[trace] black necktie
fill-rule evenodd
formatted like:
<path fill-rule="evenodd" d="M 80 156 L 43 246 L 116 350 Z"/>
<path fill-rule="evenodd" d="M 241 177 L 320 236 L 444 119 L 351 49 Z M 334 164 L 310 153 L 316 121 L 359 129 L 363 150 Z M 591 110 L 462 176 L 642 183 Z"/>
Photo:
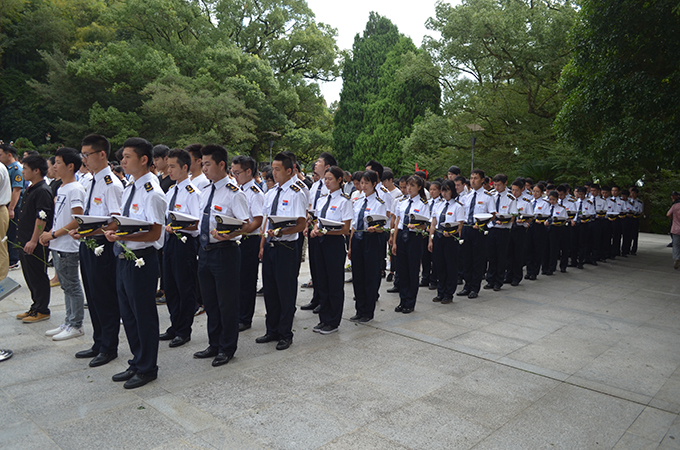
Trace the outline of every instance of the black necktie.
<path fill-rule="evenodd" d="M 471 200 L 469 209 L 468 218 L 468 224 L 470 225 L 474 224 L 474 210 L 476 202 L 476 197 L 477 193 L 476 190 L 473 194 L 472 200 Z"/>
<path fill-rule="evenodd" d="M 179 186 L 177 185 L 176 187 L 169 205 L 169 211 L 173 211 L 175 207 L 175 204 L 177 199 Z"/>
<path fill-rule="evenodd" d="M 405 209 L 404 218 L 404 224 L 407 225 L 410 223 L 410 219 L 409 215 L 410 211 L 413 201 L 413 199 L 410 199 L 406 211 Z"/>
<path fill-rule="evenodd" d="M 271 209 L 270 216 L 274 216 L 277 214 L 278 204 L 278 203 L 282 189 L 280 186 L 277 191 L 277 193 L 272 204 Z"/>
<path fill-rule="evenodd" d="M 209 237 L 211 209 L 212 202 L 214 195 L 216 189 L 215 184 L 212 184 L 212 189 L 206 204 L 203 211 L 203 219 L 201 223 L 200 236 L 201 241 L 204 246 L 209 243 Z"/>
<path fill-rule="evenodd" d="M 329 193 L 328 198 L 328 199 L 321 211 L 321 213 L 320 217 L 325 218 L 326 218 L 326 214 L 330 205 L 331 200 L 331 196 Z"/>
<path fill-rule="evenodd" d="M 496 204 L 496 212 L 500 212 L 499 207 L 500 209 L 500 202 L 501 198 L 500 193 L 497 197 Z"/>
<path fill-rule="evenodd" d="M 439 218 L 439 224 L 443 226 L 444 222 L 445 224 L 446 215 L 449 206 L 449 202 L 446 202 L 445 206 L 442 211 Z"/>
<path fill-rule="evenodd" d="M 552 217 L 554 213 L 554 211 L 555 205 L 552 205 L 551 207 L 550 216 Z"/>
<path fill-rule="evenodd" d="M 320 197 L 322 186 L 323 181 L 319 181 L 319 184 L 317 190 L 315 194 L 315 198 L 313 206 L 313 210 L 316 211 L 316 208 L 318 200 Z"/>
<path fill-rule="evenodd" d="M 535 211 L 537 203 L 538 200 L 536 198 L 533 203 L 533 208 L 535 214 Z"/>
<path fill-rule="evenodd" d="M 130 207 L 135 193 L 136 186 L 133 182 L 131 189 L 130 194 L 124 206 L 123 213 L 124 218 L 129 216 Z"/>
<path fill-rule="evenodd" d="M 93 176 L 90 188 L 90 192 L 88 198 L 87 204 L 84 213 L 84 215 L 89 215 L 90 207 L 93 196 L 93 194 L 95 186 L 95 177 L 93 174 Z"/>
<path fill-rule="evenodd" d="M 366 198 L 363 203 L 358 216 L 357 223 L 357 231 L 360 231 L 364 229 L 364 215 L 366 207 L 367 207 L 368 199 Z"/>

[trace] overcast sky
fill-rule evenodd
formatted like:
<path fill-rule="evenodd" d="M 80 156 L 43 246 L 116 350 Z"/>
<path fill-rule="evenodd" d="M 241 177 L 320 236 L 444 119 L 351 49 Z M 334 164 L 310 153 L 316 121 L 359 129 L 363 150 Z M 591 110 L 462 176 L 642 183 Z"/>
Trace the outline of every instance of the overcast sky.
<path fill-rule="evenodd" d="M 345 0 L 341 2 L 326 0 L 306 0 L 309 6 L 315 14 L 317 22 L 327 23 L 338 30 L 337 42 L 339 49 L 351 49 L 356 33 L 362 33 L 368 20 L 369 12 L 374 11 L 381 15 L 390 19 L 398 28 L 401 33 L 410 37 L 417 47 L 421 46 L 424 35 L 434 35 L 425 26 L 426 19 L 435 15 L 435 0 L 416 1 L 410 0 Z M 322 93 L 326 99 L 328 106 L 334 101 L 339 100 L 339 94 L 342 87 L 342 81 L 340 77 L 333 83 L 320 83 Z"/>

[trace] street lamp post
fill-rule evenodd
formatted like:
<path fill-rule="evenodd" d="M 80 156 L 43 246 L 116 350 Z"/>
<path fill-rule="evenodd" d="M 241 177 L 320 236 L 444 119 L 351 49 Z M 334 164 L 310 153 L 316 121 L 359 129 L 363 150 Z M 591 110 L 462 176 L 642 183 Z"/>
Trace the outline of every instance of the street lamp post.
<path fill-rule="evenodd" d="M 473 169 L 474 171 L 474 153 L 476 140 L 476 136 L 475 133 L 480 131 L 484 131 L 484 128 L 477 124 L 467 124 L 466 127 L 470 129 L 473 134 L 472 133 L 471 142 L 471 173 Z"/>
<path fill-rule="evenodd" d="M 273 159 L 272 154 L 272 150 L 275 136 L 276 137 L 281 137 L 281 134 L 277 133 L 273 131 L 266 131 L 263 133 L 271 135 L 270 136 L 269 143 L 269 165 L 271 166 Z"/>

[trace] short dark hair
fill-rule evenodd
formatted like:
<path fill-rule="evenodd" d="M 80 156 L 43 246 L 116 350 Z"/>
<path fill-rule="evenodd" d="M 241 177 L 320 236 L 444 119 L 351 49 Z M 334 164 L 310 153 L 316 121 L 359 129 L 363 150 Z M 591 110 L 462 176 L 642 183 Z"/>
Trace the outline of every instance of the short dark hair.
<path fill-rule="evenodd" d="M 500 182 L 504 184 L 507 184 L 508 179 L 507 175 L 501 173 L 494 175 L 493 180 L 495 182 Z"/>
<path fill-rule="evenodd" d="M 382 179 L 382 177 L 384 169 L 382 165 L 382 164 L 377 161 L 373 160 L 370 160 L 365 164 L 365 168 L 370 166 L 371 170 L 375 171 L 380 179 Z"/>
<path fill-rule="evenodd" d="M 168 146 L 161 144 L 160 144 L 153 147 L 153 158 L 164 158 L 168 156 L 169 150 L 170 150 Z"/>
<path fill-rule="evenodd" d="M 112 171 L 120 174 L 125 175 L 125 172 L 122 166 L 118 165 L 114 165 L 112 169 Z"/>
<path fill-rule="evenodd" d="M 473 174 L 477 174 L 483 181 L 486 178 L 485 173 L 482 169 L 475 169 L 471 171 L 471 175 Z"/>
<path fill-rule="evenodd" d="M 68 147 L 63 147 L 56 150 L 55 157 L 61 157 L 61 158 L 65 165 L 73 164 L 73 173 L 77 172 L 80 168 L 82 164 L 82 160 L 80 154 L 76 149 Z"/>
<path fill-rule="evenodd" d="M 0 149 L 8 153 L 11 153 L 16 159 L 17 155 L 17 151 L 16 148 L 9 144 L 3 144 L 5 143 L 1 144 L 0 145 Z"/>
<path fill-rule="evenodd" d="M 291 152 L 280 152 L 274 156 L 273 161 L 277 161 L 281 162 L 284 168 L 284 169 L 289 170 L 287 169 L 293 170 L 294 164 L 294 160 L 288 155 L 293 153 Z"/>
<path fill-rule="evenodd" d="M 558 186 L 557 186 L 556 190 L 559 192 L 563 192 L 566 193 L 568 189 L 568 187 L 566 185 L 562 184 Z"/>
<path fill-rule="evenodd" d="M 295 154 L 291 151 L 282 151 L 281 154 L 283 154 L 289 158 L 290 158 L 291 162 L 291 166 L 290 168 L 293 169 L 298 167 L 297 162 L 297 158 Z M 283 166 L 287 169 L 289 167 Z"/>
<path fill-rule="evenodd" d="M 363 171 L 356 171 L 352 174 L 351 179 L 351 181 L 360 181 L 362 177 L 363 173 Z"/>
<path fill-rule="evenodd" d="M 457 181 L 463 184 L 466 184 L 467 182 L 466 178 L 464 177 L 465 176 L 459 175 L 455 177 L 453 181 L 454 183 Z"/>
<path fill-rule="evenodd" d="M 538 187 L 541 191 L 545 191 L 546 187 L 546 184 L 544 182 L 540 181 L 534 185 L 534 187 Z"/>
<path fill-rule="evenodd" d="M 602 191 L 611 191 L 611 187 L 607 185 L 603 185 L 601 188 Z"/>
<path fill-rule="evenodd" d="M 81 147 L 86 146 L 90 146 L 94 150 L 98 152 L 103 151 L 108 159 L 111 147 L 109 140 L 105 136 L 96 134 L 90 134 L 84 138 L 81 142 Z"/>
<path fill-rule="evenodd" d="M 551 190 L 548 196 L 551 197 L 559 198 L 559 194 L 558 191 L 554 190 Z"/>
<path fill-rule="evenodd" d="M 430 181 L 428 187 L 428 191 L 430 187 L 434 186 L 439 190 L 441 191 L 442 185 L 443 184 L 439 181 L 435 180 L 431 182 Z"/>
<path fill-rule="evenodd" d="M 331 173 L 336 180 L 340 179 L 340 183 L 342 187 L 343 182 L 344 174 L 343 170 L 336 165 L 332 165 L 326 172 L 327 172 Z"/>
<path fill-rule="evenodd" d="M 441 182 L 441 191 L 451 191 L 453 196 L 457 195 L 457 190 L 456 192 L 455 184 L 453 180 L 446 179 Z"/>
<path fill-rule="evenodd" d="M 620 194 L 621 195 L 629 196 L 630 195 L 630 191 L 626 189 L 625 189 L 621 191 Z"/>
<path fill-rule="evenodd" d="M 256 171 L 256 164 L 254 159 L 248 156 L 242 155 L 238 155 L 232 158 L 232 164 L 240 165 L 243 170 L 251 169 L 251 176 L 254 176 Z"/>
<path fill-rule="evenodd" d="M 167 154 L 167 158 L 176 158 L 181 167 L 182 166 L 186 165 L 188 170 L 191 165 L 192 160 L 190 153 L 183 149 L 176 148 L 171 150 Z"/>
<path fill-rule="evenodd" d="M 527 183 L 533 186 L 534 184 L 534 182 L 532 178 L 528 177 L 524 178 L 524 183 L 527 184 Z"/>
<path fill-rule="evenodd" d="M 29 155 L 22 161 L 22 165 L 30 167 L 28 168 L 32 170 L 38 169 L 43 177 L 47 174 L 47 161 L 42 157 L 38 155 Z"/>
<path fill-rule="evenodd" d="M 409 177 L 407 175 L 403 175 L 405 176 L 400 177 L 398 181 L 400 183 L 405 182 L 403 183 L 407 183 Z"/>
<path fill-rule="evenodd" d="M 576 191 L 579 192 L 583 193 L 587 193 L 588 188 L 585 186 L 580 186 L 576 188 Z"/>
<path fill-rule="evenodd" d="M 630 188 L 630 192 L 632 192 L 639 193 L 639 189 L 637 187 L 633 186 Z"/>
<path fill-rule="evenodd" d="M 381 177 L 381 181 L 393 180 L 394 178 L 394 176 L 392 170 L 388 169 L 384 169 L 383 174 Z"/>
<path fill-rule="evenodd" d="M 448 169 L 448 173 L 451 173 L 455 175 L 460 175 L 461 173 L 461 171 L 459 167 L 454 165 Z"/>
<path fill-rule="evenodd" d="M 225 163 L 225 170 L 229 170 L 226 166 L 229 160 L 227 151 L 225 147 L 215 144 L 210 144 L 202 147 L 201 152 L 203 156 L 209 156 L 219 165 L 220 161 Z"/>
<path fill-rule="evenodd" d="M 364 180 L 368 181 L 372 183 L 377 184 L 378 182 L 378 175 L 376 171 L 372 170 L 365 170 L 361 175 L 361 179 Z"/>
<path fill-rule="evenodd" d="M 151 166 L 153 162 L 153 147 L 151 143 L 145 139 L 137 137 L 133 137 L 126 140 L 123 144 L 123 148 L 132 148 L 137 155 L 140 160 L 145 156 L 148 158 L 147 163 L 147 167 Z"/>
<path fill-rule="evenodd" d="M 55 161 L 55 156 L 51 156 L 48 160 L 49 163 L 53 165 L 54 165 Z"/>
<path fill-rule="evenodd" d="M 600 185 L 596 183 L 592 183 L 590 187 L 595 189 L 597 190 L 601 190 L 601 189 Z"/>
<path fill-rule="evenodd" d="M 22 158 L 33 155 L 35 156 L 39 156 L 40 155 L 38 151 L 28 149 L 30 150 L 25 150 L 22 155 Z"/>
<path fill-rule="evenodd" d="M 326 152 L 322 152 L 319 156 L 319 160 L 320 159 L 324 160 L 325 164 L 325 165 L 332 166 L 337 166 L 337 162 L 336 160 L 330 153 Z"/>
<path fill-rule="evenodd" d="M 516 186 L 520 188 L 520 189 L 524 189 L 525 185 L 523 179 L 516 179 L 516 180 L 512 182 L 511 186 Z"/>
<path fill-rule="evenodd" d="M 419 170 L 414 173 L 414 175 L 419 177 L 425 181 L 428 179 L 428 173 L 422 170 Z"/>
<path fill-rule="evenodd" d="M 187 146 L 183 149 L 186 151 L 190 154 L 192 158 L 197 159 L 201 159 L 202 157 L 201 148 L 202 150 L 203 145 L 199 143 L 195 143 Z"/>

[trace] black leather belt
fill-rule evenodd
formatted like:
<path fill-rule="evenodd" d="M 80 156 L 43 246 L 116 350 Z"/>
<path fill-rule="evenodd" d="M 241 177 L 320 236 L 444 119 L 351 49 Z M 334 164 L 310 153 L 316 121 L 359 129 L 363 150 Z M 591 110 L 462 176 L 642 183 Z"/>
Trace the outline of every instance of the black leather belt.
<path fill-rule="evenodd" d="M 152 246 L 143 249 L 131 250 L 130 251 L 134 254 L 136 259 L 139 259 L 143 257 L 154 253 L 158 251 L 157 250 L 156 248 Z M 122 252 L 118 255 L 119 259 L 126 259 L 126 252 Z"/>

